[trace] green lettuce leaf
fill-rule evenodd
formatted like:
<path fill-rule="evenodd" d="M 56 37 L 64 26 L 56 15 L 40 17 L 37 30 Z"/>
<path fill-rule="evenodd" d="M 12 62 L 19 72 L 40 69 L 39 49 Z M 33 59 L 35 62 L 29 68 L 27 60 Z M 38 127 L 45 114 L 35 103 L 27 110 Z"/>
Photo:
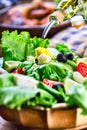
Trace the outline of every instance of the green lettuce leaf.
<path fill-rule="evenodd" d="M 0 105 L 5 105 L 10 108 L 12 109 L 15 108 L 20 109 L 22 106 L 24 104 L 29 100 L 33 98 L 39 93 L 41 92 L 35 87 L 30 86 L 28 87 L 13 86 L 11 87 L 7 87 L 9 88 L 4 87 L 6 88 L 1 88 L 0 91 Z"/>
<path fill-rule="evenodd" d="M 1 38 L 2 46 L 2 55 L 5 61 L 10 60 L 14 60 L 21 61 L 25 60 L 25 49 L 26 45 L 28 42 L 29 37 L 30 37 L 28 32 L 21 32 L 19 35 L 17 31 L 14 31 L 10 33 L 11 32 L 5 31 L 2 33 L 2 40 Z"/>
<path fill-rule="evenodd" d="M 79 107 L 82 109 L 82 114 L 87 115 L 87 78 L 85 82 L 86 83 L 80 84 L 78 82 L 77 86 L 76 84 L 71 86 L 67 92 L 66 93 L 66 100 L 65 98 L 66 103 L 70 105 L 70 106 L 74 106 Z"/>
<path fill-rule="evenodd" d="M 45 107 L 50 107 L 54 104 L 58 102 L 57 101 L 55 97 L 50 93 L 44 89 L 42 89 L 38 88 L 38 89 L 40 92 L 41 93 L 37 94 L 38 95 L 34 98 L 30 100 L 28 100 L 27 105 L 28 106 L 32 106 L 39 105 Z M 42 85 L 42 84 L 41 83 L 41 85 Z"/>
<path fill-rule="evenodd" d="M 42 65 L 35 66 L 33 65 L 29 70 L 28 68 L 27 73 L 28 75 L 33 77 L 38 80 L 43 80 L 45 78 L 56 81 L 64 81 L 65 78 L 68 77 L 72 78 L 73 72 L 74 71 L 72 71 L 62 63 L 56 62 L 58 63 L 54 62 L 50 62 L 50 63 Z"/>
<path fill-rule="evenodd" d="M 17 82 L 15 82 L 15 75 L 11 74 L 4 74 L 0 75 L 0 105 L 4 105 L 12 109 L 15 108 L 20 109 L 22 107 L 34 106 L 39 105 L 46 107 L 51 107 L 55 102 L 56 104 L 56 100 L 54 96 L 50 93 L 45 90 L 43 90 L 37 87 L 38 84 L 34 84 L 30 85 L 27 87 L 24 85 L 17 85 Z M 24 79 L 24 83 L 26 80 L 27 79 Z"/>
<path fill-rule="evenodd" d="M 66 54 L 70 52 L 72 52 L 68 47 L 67 45 L 63 44 L 56 44 L 55 47 L 58 51 L 65 55 Z"/>
<path fill-rule="evenodd" d="M 4 87 L 8 87 L 16 84 L 14 82 L 14 78 L 13 74 L 7 74 L 9 73 L 0 75 L 0 89 Z"/>
<path fill-rule="evenodd" d="M 27 107 L 34 106 L 38 105 L 46 107 L 51 107 L 54 103 L 58 102 L 57 101 L 53 95 L 52 95 L 48 92 L 39 88 L 33 86 L 33 87 L 31 86 L 27 87 L 23 86 L 11 86 L 9 87 L 5 87 L 0 89 L 0 105 L 4 105 L 7 106 L 7 107 L 12 109 L 16 108 L 16 109 L 20 110 L 21 107 Z"/>
<path fill-rule="evenodd" d="M 49 40 L 47 39 L 43 40 L 45 39 L 35 37 L 33 38 L 30 37 L 29 33 L 25 31 L 20 33 L 19 35 L 17 31 L 10 32 L 12 33 L 8 32 L 10 31 L 5 31 L 3 32 L 2 33 L 2 38 L 1 40 L 2 44 L 1 48 L 2 46 L 2 54 L 4 61 L 11 60 L 19 61 L 23 61 L 26 60 L 27 56 L 31 55 L 34 56 L 35 56 L 35 48 L 39 47 L 39 46 L 47 48 L 49 44 Z"/>
<path fill-rule="evenodd" d="M 28 44 L 26 46 L 26 57 L 30 55 L 35 56 L 35 49 L 38 47 L 42 47 L 47 48 L 49 44 L 49 40 L 48 39 L 44 39 L 35 37 L 31 38 L 30 39 L 30 40 Z"/>

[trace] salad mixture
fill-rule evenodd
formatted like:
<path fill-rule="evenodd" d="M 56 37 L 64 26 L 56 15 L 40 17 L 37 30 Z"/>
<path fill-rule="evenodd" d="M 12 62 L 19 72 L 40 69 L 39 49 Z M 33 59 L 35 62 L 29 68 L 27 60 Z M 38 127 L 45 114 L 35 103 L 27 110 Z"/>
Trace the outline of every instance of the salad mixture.
<path fill-rule="evenodd" d="M 50 43 L 48 39 L 44 39 L 35 37 L 31 38 L 28 32 L 21 32 L 19 35 L 16 30 L 12 32 L 4 31 L 2 34 L 2 38 L 1 40 L 2 44 L 1 46 L 3 59 L 0 70 L 3 68 L 3 74 L 0 75 L 0 105 L 4 105 L 12 109 L 15 108 L 19 110 L 22 108 L 20 107 L 25 107 L 42 106 L 46 108 L 52 108 L 53 105 L 59 103 L 66 103 L 70 106 L 74 107 L 78 107 L 82 108 L 82 113 L 86 115 L 87 113 L 87 57 L 83 58 L 73 52 L 64 44 L 59 44 L 59 43 L 54 46 L 54 48 L 50 48 Z"/>

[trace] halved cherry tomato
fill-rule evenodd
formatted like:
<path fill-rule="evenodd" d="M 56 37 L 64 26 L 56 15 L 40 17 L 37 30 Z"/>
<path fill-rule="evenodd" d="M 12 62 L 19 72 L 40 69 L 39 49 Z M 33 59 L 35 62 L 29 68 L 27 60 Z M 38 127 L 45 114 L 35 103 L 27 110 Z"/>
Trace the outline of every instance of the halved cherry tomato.
<path fill-rule="evenodd" d="M 83 77 L 87 77 L 87 64 L 86 64 L 82 62 L 80 62 L 77 67 L 77 71 L 81 74 L 82 74 Z"/>
<path fill-rule="evenodd" d="M 14 70 L 13 73 L 19 74 L 23 74 L 23 68 L 18 68 Z"/>
<path fill-rule="evenodd" d="M 43 81 L 43 83 L 50 87 L 53 87 L 54 83 L 54 81 L 49 80 L 45 78 Z"/>
<path fill-rule="evenodd" d="M 60 84 L 63 85 L 63 83 L 61 82 L 59 82 L 51 80 L 45 78 L 43 81 L 44 84 L 50 87 L 52 87 L 56 84 Z"/>

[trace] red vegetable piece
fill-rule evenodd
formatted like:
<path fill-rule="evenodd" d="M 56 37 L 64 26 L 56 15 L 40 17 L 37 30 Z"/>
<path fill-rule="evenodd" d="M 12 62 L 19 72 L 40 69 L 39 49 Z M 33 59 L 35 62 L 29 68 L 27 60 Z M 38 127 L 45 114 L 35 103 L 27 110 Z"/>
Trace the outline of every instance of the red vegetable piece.
<path fill-rule="evenodd" d="M 62 84 L 63 86 L 63 83 L 61 82 L 59 82 L 51 80 L 45 78 L 43 81 L 44 84 L 50 87 L 52 87 L 56 84 Z"/>
<path fill-rule="evenodd" d="M 14 70 L 13 73 L 18 74 L 23 74 L 23 68 L 18 68 Z"/>
<path fill-rule="evenodd" d="M 82 62 L 80 62 L 77 67 L 77 71 L 81 74 L 82 74 L 83 77 L 87 77 L 87 64 L 86 64 Z"/>
<path fill-rule="evenodd" d="M 43 81 L 43 83 L 50 87 L 53 87 L 54 83 L 55 82 L 45 78 Z"/>

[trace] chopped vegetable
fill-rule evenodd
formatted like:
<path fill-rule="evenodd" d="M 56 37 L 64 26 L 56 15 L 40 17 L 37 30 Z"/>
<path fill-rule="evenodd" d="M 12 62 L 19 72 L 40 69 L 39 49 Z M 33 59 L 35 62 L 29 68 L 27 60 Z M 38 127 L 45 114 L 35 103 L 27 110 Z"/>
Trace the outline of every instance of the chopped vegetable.
<path fill-rule="evenodd" d="M 15 85 L 14 78 L 13 74 L 9 74 L 8 73 L 0 75 L 0 89 L 3 87 L 9 87 Z"/>
<path fill-rule="evenodd" d="M 66 79 L 64 83 L 64 88 L 66 93 L 72 86 L 75 86 L 79 84 L 75 81 L 69 78 L 66 78 Z"/>
<path fill-rule="evenodd" d="M 24 70 L 23 72 L 23 68 L 18 68 L 14 70 L 13 69 L 13 73 L 18 74 L 23 74 Z"/>
<path fill-rule="evenodd" d="M 87 115 L 87 78 L 85 82 L 86 82 L 86 86 L 83 82 L 83 84 L 76 84 L 78 83 L 74 84 L 71 84 L 71 86 L 67 92 L 66 93 L 66 103 L 70 104 L 69 105 L 78 107 L 82 108 L 82 114 Z"/>
<path fill-rule="evenodd" d="M 50 62 L 51 61 L 51 57 L 50 56 L 43 53 L 41 54 L 37 57 L 38 63 L 39 64 L 45 64 Z"/>
<path fill-rule="evenodd" d="M 78 58 L 76 62 L 77 62 L 78 65 L 81 61 L 82 62 L 86 64 L 87 64 L 87 57 L 83 57 L 85 58 Z"/>
<path fill-rule="evenodd" d="M 38 81 L 31 77 L 29 77 L 25 75 L 18 74 L 14 74 L 14 81 L 16 85 L 21 86 L 29 87 L 29 86 L 33 87 L 31 86 L 35 87 L 36 87 L 36 86 L 38 82 Z"/>
<path fill-rule="evenodd" d="M 18 61 L 8 60 L 10 61 L 5 61 L 4 64 L 4 69 L 8 71 L 9 72 L 10 72 L 18 67 L 18 65 L 22 62 Z"/>
<path fill-rule="evenodd" d="M 49 47 L 49 48 L 46 49 L 52 54 L 52 59 L 56 59 L 59 52 L 57 49 Z"/>
<path fill-rule="evenodd" d="M 50 87 L 54 87 L 53 86 L 56 81 L 53 81 L 45 78 L 44 80 L 43 78 L 43 83 L 48 86 Z"/>
<path fill-rule="evenodd" d="M 55 104 L 56 102 L 57 104 L 57 99 L 50 93 L 47 91 L 43 89 L 40 89 L 39 87 L 40 93 L 40 94 L 36 96 L 37 105 L 40 105 L 46 107 L 53 107 L 51 106 Z"/>
<path fill-rule="evenodd" d="M 30 55 L 35 56 L 35 48 L 40 47 L 38 46 L 42 47 L 47 48 L 49 44 L 49 40 L 47 39 L 43 40 L 45 39 L 34 37 L 35 38 L 31 38 L 28 32 L 21 32 L 19 35 L 17 31 L 14 31 L 10 33 L 9 31 L 4 31 L 2 34 L 2 53 L 4 61 L 10 60 L 23 61 L 27 59 L 28 58 L 26 57 Z"/>
<path fill-rule="evenodd" d="M 35 87 L 30 87 L 32 86 L 26 87 L 26 90 L 24 85 L 24 87 L 22 86 L 23 87 L 19 86 L 12 86 L 7 88 L 5 87 L 6 88 L 1 88 L 0 91 L 0 96 L 1 94 L 0 99 L 0 105 L 3 105 L 1 104 L 5 105 L 9 106 L 8 107 L 12 109 L 15 108 L 20 109 L 21 108 L 23 104 L 27 104 L 27 103 L 30 99 L 35 98 L 35 96 L 39 93 L 41 92 Z"/>
<path fill-rule="evenodd" d="M 73 61 L 68 59 L 66 63 L 72 67 L 74 71 L 75 69 L 76 71 L 77 64 Z"/>
<path fill-rule="evenodd" d="M 77 67 L 77 71 L 83 75 L 83 77 L 87 77 L 87 64 L 86 64 L 82 62 L 80 62 Z"/>
<path fill-rule="evenodd" d="M 35 52 L 37 57 L 42 54 L 44 54 L 52 58 L 52 54 L 50 53 L 48 49 L 41 47 L 39 47 L 35 49 Z"/>
<path fill-rule="evenodd" d="M 38 88 L 43 89 L 50 93 L 51 94 L 55 97 L 57 97 L 55 98 L 59 101 L 57 102 L 64 102 L 65 98 L 65 95 L 61 93 L 61 92 L 54 89 L 50 87 L 48 87 L 44 84 L 41 82 L 39 82 L 38 87 Z"/>
<path fill-rule="evenodd" d="M 62 63 L 50 62 L 50 63 L 42 65 L 37 66 L 33 66 L 29 69 L 27 70 L 27 74 L 30 76 L 34 77 L 36 80 L 38 76 L 40 77 L 39 78 L 38 80 L 42 81 L 45 77 L 46 78 L 50 80 L 59 81 L 65 81 L 63 80 L 67 77 L 71 77 L 72 79 L 73 72 L 67 67 Z M 37 76 L 34 75 L 39 75 Z"/>
<path fill-rule="evenodd" d="M 20 109 L 21 107 L 25 107 L 34 106 L 38 105 L 46 107 L 52 107 L 52 105 L 56 103 L 63 102 L 75 107 L 78 107 L 82 108 L 84 114 L 87 114 L 87 62 L 86 64 L 87 58 L 82 58 L 80 57 L 76 54 L 71 51 L 66 45 L 62 44 L 56 44 L 55 48 L 47 48 L 49 44 L 49 40 L 48 39 L 36 38 L 38 37 L 31 38 L 29 34 L 26 32 L 22 32 L 19 34 L 15 31 L 11 33 L 7 32 L 9 31 L 4 31 L 2 35 L 2 44 L 3 62 L 1 66 L 6 69 L 9 73 L 0 75 L 0 105 L 4 105 L 10 108 L 15 108 Z"/>
<path fill-rule="evenodd" d="M 57 101 L 53 95 L 47 91 L 45 90 L 43 90 L 37 87 L 38 83 L 39 82 L 34 79 L 30 77 L 16 74 L 14 75 L 10 74 L 4 75 L 6 74 L 2 75 L 1 74 L 0 81 L 1 85 L 0 92 L 0 105 L 5 105 L 10 108 L 12 109 L 15 108 L 19 110 L 21 107 L 26 106 L 24 107 L 40 105 L 46 107 L 50 107 L 57 102 Z"/>
<path fill-rule="evenodd" d="M 54 87 L 53 88 L 57 85 L 62 85 L 63 87 L 63 83 L 61 82 L 59 82 L 51 80 L 45 78 L 44 80 L 43 78 L 43 83 L 48 86 L 50 87 Z"/>
<path fill-rule="evenodd" d="M 21 61 L 25 60 L 25 50 L 26 44 L 29 40 L 29 36 L 30 37 L 28 33 L 29 32 L 22 32 L 19 34 L 18 35 L 17 31 L 14 31 L 10 33 L 11 32 L 5 31 L 2 33 L 2 40 L 1 38 L 2 42 L 2 55 L 4 59 L 4 61 L 11 60 Z"/>
<path fill-rule="evenodd" d="M 65 55 L 68 53 L 72 53 L 72 52 L 68 47 L 67 45 L 63 44 L 56 44 L 55 48 L 61 53 Z"/>
<path fill-rule="evenodd" d="M 26 57 L 30 55 L 35 56 L 35 49 L 39 47 L 47 48 L 49 44 L 49 40 L 48 39 L 44 39 L 35 37 L 31 38 L 30 37 L 29 41 L 26 46 L 26 53 L 25 51 L 26 55 L 25 53 Z"/>
<path fill-rule="evenodd" d="M 82 76 L 82 74 L 77 71 L 76 70 L 73 74 L 73 77 L 75 81 L 79 83 L 83 83 L 85 79 L 86 78 Z"/>

